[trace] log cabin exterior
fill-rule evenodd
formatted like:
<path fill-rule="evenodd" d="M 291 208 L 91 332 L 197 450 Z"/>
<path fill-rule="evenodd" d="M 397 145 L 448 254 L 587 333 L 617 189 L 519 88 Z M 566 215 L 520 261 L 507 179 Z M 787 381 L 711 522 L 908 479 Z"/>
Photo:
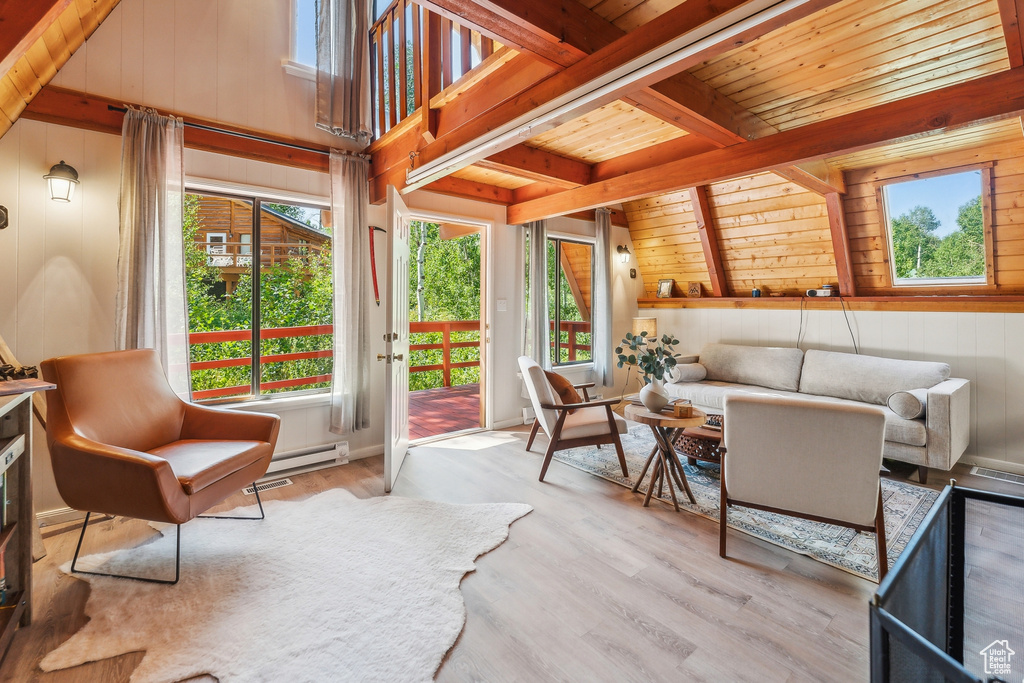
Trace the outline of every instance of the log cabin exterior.
<path fill-rule="evenodd" d="M 1024 262 L 1024 3 L 1012 0 L 396 0 L 382 10 L 370 32 L 375 140 L 370 144 L 370 223 L 385 226 L 387 187 L 395 186 L 414 210 L 485 224 L 495 257 L 487 294 L 489 380 L 488 427 L 521 425 L 524 405 L 514 364 L 523 336 L 522 224 L 545 219 L 562 237 L 592 239 L 595 209 L 610 208 L 615 242 L 629 248 L 629 260 L 612 268 L 616 335 L 637 315 L 657 317 L 660 329 L 680 336 L 684 354 L 716 341 L 847 350 L 854 335 L 867 354 L 948 362 L 971 383 L 971 445 L 962 462 L 1024 475 Z M 112 348 L 120 132 L 125 104 L 147 106 L 202 126 L 185 128 L 187 178 L 269 190 L 276 196 L 324 204 L 330 196 L 328 150 L 343 145 L 312 125 L 312 70 L 294 65 L 293 4 L 271 0 L 48 0 L 36 3 L 13 0 L 0 9 L 0 202 L 11 209 L 11 227 L 0 232 L 0 252 L 12 255 L 13 267 L 0 267 L 0 332 L 23 362 Z M 748 670 L 764 665 L 766 680 L 811 680 L 835 659 L 836 680 L 865 680 L 867 629 L 859 620 L 871 587 L 798 559 L 794 579 L 776 550 L 755 544 L 748 557 L 774 564 L 769 577 L 729 574 L 728 607 L 697 605 L 715 618 L 716 637 L 754 643 L 760 654 L 738 656 Z M 883 192 L 889 182 L 967 168 L 981 172 L 985 243 L 984 283 L 906 286 L 895 282 Z M 338 443 L 324 426 L 329 408 L 313 402 L 271 405 L 283 417 L 282 448 L 297 452 Z M 41 175 L 64 156 L 83 173 L 77 202 L 62 208 L 43 198 Z M 591 545 L 623 562 L 604 577 L 635 569 L 631 553 L 608 538 L 633 532 L 610 514 Z M 36 475 L 37 509 L 45 520 L 67 515 L 43 456 Z M 377 402 L 371 428 L 348 439 L 351 459 L 380 457 L 383 408 Z M 588 264 L 565 254 L 580 311 L 590 310 Z M 706 587 L 723 566 L 694 552 L 693 584 Z M 680 672 L 712 678 L 731 663 L 694 660 Z M 700 545 L 710 533 L 698 523 L 675 537 L 680 545 Z M 652 572 L 668 594 L 679 587 L 676 567 Z M 838 287 L 843 300 L 803 297 L 826 283 Z M 282 222 L 282 242 L 318 239 Z M 383 307 L 373 310 L 374 341 L 387 331 Z M 442 665 L 439 679 L 460 680 L 455 657 Z M 625 374 L 617 372 L 604 395 L 622 392 Z M 659 280 L 675 280 L 671 297 L 657 297 Z M 596 638 L 621 625 L 616 617 L 595 627 Z M 540 533 L 536 545 L 576 546 Z M 373 364 L 373 386 L 384 386 L 383 368 Z M 508 660 L 530 669 L 517 652 L 500 650 Z M 591 495 L 593 483 L 569 478 L 577 488 Z M 701 297 L 687 296 L 687 283 L 699 283 Z M 572 596 L 564 615 L 587 603 Z M 471 615 L 501 607 L 470 605 Z M 554 649 L 571 650 L 557 635 Z M 657 600 L 650 613 L 666 616 Z"/>

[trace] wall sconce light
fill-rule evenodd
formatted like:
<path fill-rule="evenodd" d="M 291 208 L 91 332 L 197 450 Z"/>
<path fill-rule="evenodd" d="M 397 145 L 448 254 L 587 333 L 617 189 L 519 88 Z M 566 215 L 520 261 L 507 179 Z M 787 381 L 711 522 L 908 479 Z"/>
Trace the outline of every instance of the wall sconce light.
<path fill-rule="evenodd" d="M 50 196 L 52 200 L 65 203 L 69 203 L 74 193 L 75 186 L 79 184 L 78 173 L 75 169 L 61 160 L 60 163 L 51 167 L 49 174 L 42 176 L 48 181 Z"/>
<path fill-rule="evenodd" d="M 624 264 L 629 262 L 630 258 L 630 253 L 628 247 L 625 245 L 618 245 L 617 248 L 617 252 L 620 257 L 620 261 Z"/>
<path fill-rule="evenodd" d="M 7 228 L 9 224 L 9 219 L 8 210 L 5 206 L 0 206 L 0 230 Z"/>

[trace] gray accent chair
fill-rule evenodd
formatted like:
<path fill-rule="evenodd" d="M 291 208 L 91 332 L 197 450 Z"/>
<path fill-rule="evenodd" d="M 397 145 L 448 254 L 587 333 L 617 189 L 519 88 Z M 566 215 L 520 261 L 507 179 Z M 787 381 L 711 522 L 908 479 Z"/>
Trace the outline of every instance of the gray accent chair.
<path fill-rule="evenodd" d="M 619 434 L 627 432 L 628 428 L 625 420 L 612 412 L 611 407 L 621 401 L 617 398 L 564 405 L 552 388 L 539 364 L 527 356 L 521 356 L 518 361 L 537 421 L 549 440 L 539 478 L 542 482 L 555 451 L 591 445 L 614 444 L 624 478 L 629 476 Z M 534 440 L 531 434 L 530 446 Z"/>
<path fill-rule="evenodd" d="M 746 395 L 730 395 L 725 400 L 720 516 L 720 556 L 726 557 L 728 507 L 739 506 L 779 513 L 875 533 L 880 581 L 888 568 L 880 477 L 886 425 L 885 412 L 877 406 L 842 404 L 812 399 Z"/>

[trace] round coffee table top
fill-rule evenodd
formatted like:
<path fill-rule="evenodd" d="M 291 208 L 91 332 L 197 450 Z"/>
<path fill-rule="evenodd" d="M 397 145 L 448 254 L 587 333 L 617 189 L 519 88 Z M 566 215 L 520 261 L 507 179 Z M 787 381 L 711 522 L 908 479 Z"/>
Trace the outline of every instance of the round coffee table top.
<path fill-rule="evenodd" d="M 702 425 L 706 419 L 706 414 L 698 409 L 692 409 L 692 416 L 688 418 L 677 418 L 669 411 L 662 413 L 654 413 L 649 411 L 642 405 L 629 404 L 625 406 L 624 413 L 625 418 L 639 423 L 666 428 L 677 428 L 696 427 Z"/>

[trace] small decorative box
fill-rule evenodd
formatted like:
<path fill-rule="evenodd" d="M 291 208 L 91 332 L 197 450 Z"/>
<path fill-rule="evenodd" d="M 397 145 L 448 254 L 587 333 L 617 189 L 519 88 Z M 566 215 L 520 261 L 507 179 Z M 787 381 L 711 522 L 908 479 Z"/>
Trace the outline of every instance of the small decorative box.
<path fill-rule="evenodd" d="M 679 400 L 674 402 L 672 406 L 674 417 L 679 418 L 688 418 L 692 416 L 692 403 L 688 400 Z"/>

